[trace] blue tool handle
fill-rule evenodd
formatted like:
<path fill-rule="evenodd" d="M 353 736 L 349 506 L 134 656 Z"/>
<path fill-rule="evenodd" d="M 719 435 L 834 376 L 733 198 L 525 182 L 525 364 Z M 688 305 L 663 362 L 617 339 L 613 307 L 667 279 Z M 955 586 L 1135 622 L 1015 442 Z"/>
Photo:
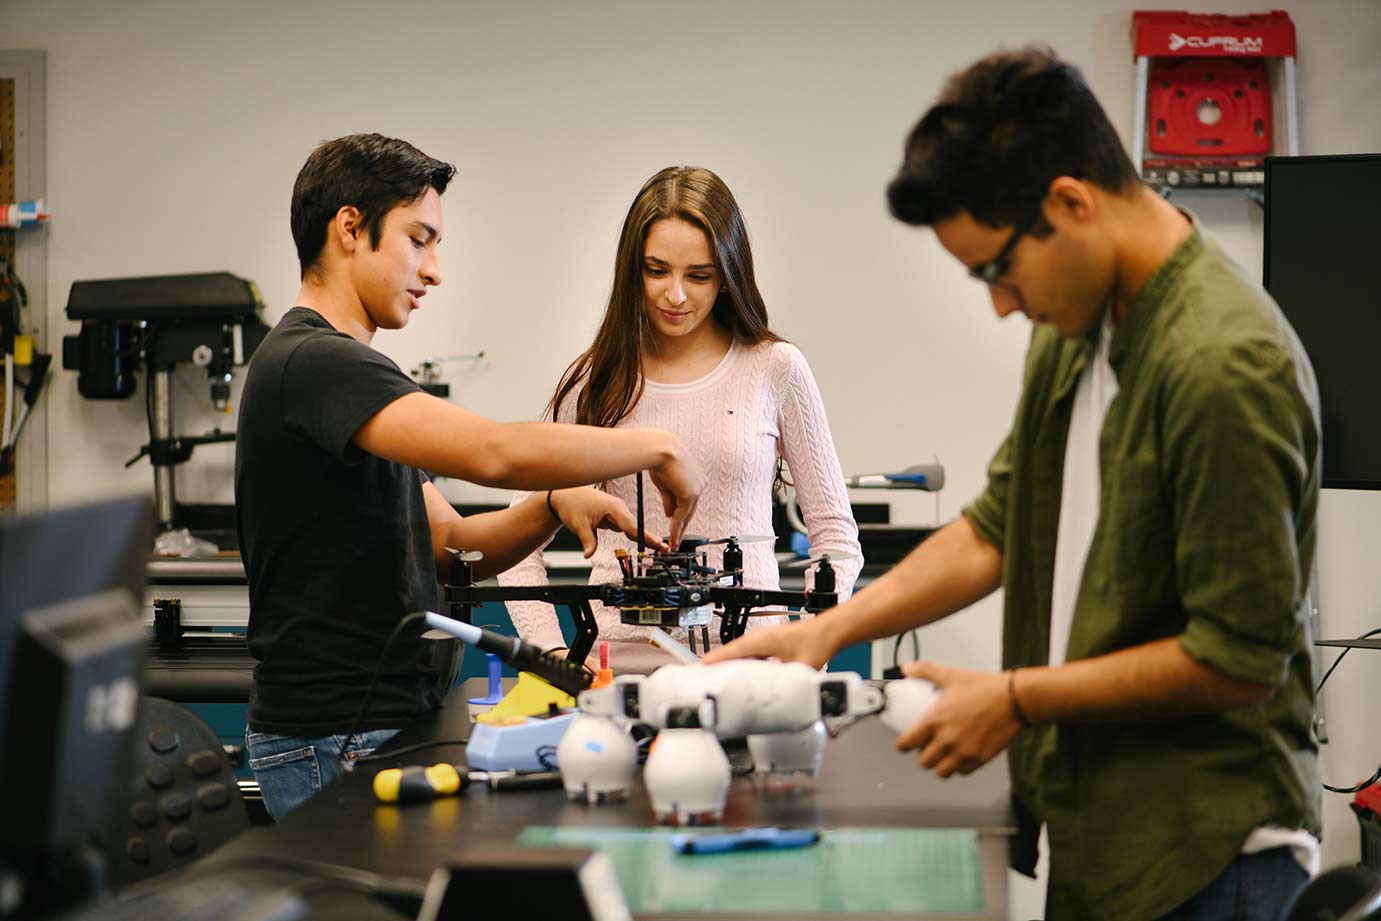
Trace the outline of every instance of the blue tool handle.
<path fill-rule="evenodd" d="M 486 653 L 488 672 L 487 694 L 483 697 L 471 698 L 469 702 L 473 704 L 492 705 L 498 704 L 503 699 L 502 686 L 502 678 L 503 662 L 498 655 L 491 653 Z"/>
<path fill-rule="evenodd" d="M 488 673 L 488 685 L 487 696 L 491 698 L 501 697 L 503 664 L 499 657 L 491 652 L 486 654 Z"/>
<path fill-rule="evenodd" d="M 669 840 L 672 847 L 678 853 L 690 855 L 725 853 L 744 850 L 793 848 L 810 846 L 818 842 L 822 835 L 817 831 L 806 829 L 786 829 L 770 827 L 746 829 L 721 834 L 699 835 L 675 834 Z"/>

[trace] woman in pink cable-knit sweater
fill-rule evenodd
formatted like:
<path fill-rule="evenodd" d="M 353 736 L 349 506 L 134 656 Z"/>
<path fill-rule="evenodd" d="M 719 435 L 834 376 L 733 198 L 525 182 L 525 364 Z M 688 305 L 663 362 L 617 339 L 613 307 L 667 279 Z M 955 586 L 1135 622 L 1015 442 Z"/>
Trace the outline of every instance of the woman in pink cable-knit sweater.
<path fill-rule="evenodd" d="M 860 568 L 858 534 L 819 390 L 802 353 L 770 330 L 766 308 L 756 284 L 746 225 L 732 193 L 714 172 L 700 168 L 674 167 L 661 170 L 644 184 L 627 214 L 619 240 L 613 288 L 596 340 L 564 373 L 548 408 L 549 419 L 605 426 L 650 426 L 666 429 L 686 442 L 707 474 L 691 530 L 712 537 L 772 534 L 772 489 L 783 459 L 796 489 L 813 552 L 852 556 L 835 564 L 841 601 L 849 595 Z M 618 611 L 593 603 L 601 640 L 610 640 L 611 664 L 619 671 L 647 672 L 675 659 L 647 642 L 648 628 L 621 624 Z M 553 607 L 540 602 L 508 602 L 509 613 L 523 638 L 545 649 L 566 647 Z M 771 542 L 743 544 L 745 585 L 775 590 L 780 582 Z M 593 556 L 592 582 L 617 581 L 621 576 L 614 550 L 635 545 L 621 534 L 606 534 Z M 498 578 L 503 585 L 545 584 L 547 578 L 540 549 Z M 645 502 L 647 532 L 664 535 L 668 526 L 658 501 Z M 635 476 L 608 482 L 607 491 L 635 506 Z M 710 547 L 710 565 L 719 565 L 723 546 Z M 752 618 L 749 627 L 782 621 L 784 617 Z M 717 623 L 709 632 L 717 645 Z"/>

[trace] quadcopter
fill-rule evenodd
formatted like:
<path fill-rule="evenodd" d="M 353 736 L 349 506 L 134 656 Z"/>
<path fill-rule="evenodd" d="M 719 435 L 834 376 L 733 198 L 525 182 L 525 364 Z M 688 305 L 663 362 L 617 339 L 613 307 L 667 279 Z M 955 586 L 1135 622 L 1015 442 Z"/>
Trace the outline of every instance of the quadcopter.
<path fill-rule="evenodd" d="M 709 647 L 709 627 L 714 616 L 720 617 L 719 641 L 725 645 L 745 633 L 749 619 L 764 608 L 775 607 L 818 613 L 837 606 L 836 575 L 829 554 L 788 565 L 798 569 L 817 565 L 813 587 L 808 591 L 788 591 L 751 588 L 744 585 L 742 544 L 777 539 L 772 536 L 732 536 L 715 540 L 687 535 L 673 552 L 647 551 L 643 536 L 642 477 L 638 476 L 638 541 L 636 557 L 621 550 L 617 553 L 622 574 L 621 580 L 601 584 L 528 586 L 476 586 L 470 564 L 479 558 L 474 552 L 452 551 L 453 560 L 444 594 L 452 618 L 470 624 L 472 609 L 486 602 L 541 601 L 570 610 L 576 633 L 566 658 L 573 663 L 583 663 L 598 639 L 598 628 L 590 603 L 596 600 L 619 611 L 621 624 L 687 630 L 692 653 L 695 649 L 697 628 L 707 651 Z M 723 545 L 723 566 L 717 569 L 708 563 L 707 548 Z M 760 613 L 781 614 L 780 609 Z M 836 561 L 851 557 L 834 555 Z"/>

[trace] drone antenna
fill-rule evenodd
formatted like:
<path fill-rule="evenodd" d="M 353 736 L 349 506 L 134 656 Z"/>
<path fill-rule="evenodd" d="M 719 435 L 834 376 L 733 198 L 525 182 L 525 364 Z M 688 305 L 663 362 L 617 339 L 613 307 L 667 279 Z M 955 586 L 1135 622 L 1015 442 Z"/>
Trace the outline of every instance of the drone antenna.
<path fill-rule="evenodd" d="M 643 491 L 643 473 L 640 469 L 637 475 L 636 488 L 637 520 L 638 541 L 637 546 L 639 565 L 644 558 L 645 545 Z"/>

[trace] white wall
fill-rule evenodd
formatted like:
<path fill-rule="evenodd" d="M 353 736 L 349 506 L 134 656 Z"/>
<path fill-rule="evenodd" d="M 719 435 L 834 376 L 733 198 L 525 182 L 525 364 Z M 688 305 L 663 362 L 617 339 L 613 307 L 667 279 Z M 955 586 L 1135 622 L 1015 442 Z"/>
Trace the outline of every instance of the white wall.
<path fill-rule="evenodd" d="M 315 142 L 370 129 L 406 138 L 461 169 L 448 195 L 442 285 L 405 330 L 375 341 L 407 370 L 425 355 L 486 351 L 486 361 L 448 366 L 453 391 L 461 404 L 500 419 L 535 418 L 563 365 L 589 341 L 607 293 L 617 230 L 632 195 L 647 175 L 673 162 L 709 165 L 733 187 L 750 223 L 761 285 L 777 328 L 803 348 L 820 381 L 845 470 L 860 472 L 941 457 L 948 469 L 945 518 L 982 487 L 984 465 L 1010 420 L 1028 328 L 1024 319 L 996 322 L 980 288 L 966 279 L 926 232 L 906 228 L 887 217 L 881 190 L 899 162 L 903 137 L 950 72 L 996 47 L 1043 40 L 1083 67 L 1124 138 L 1131 134 L 1130 9 L 1185 6 L 1184 0 L 1161 2 L 698 2 L 349 2 L 8 0 L 0 6 L 0 46 L 48 51 L 49 345 L 76 328 L 61 315 L 73 279 L 225 269 L 258 281 L 274 321 L 290 305 L 298 284 L 287 214 L 292 178 Z M 1274 0 L 1249 9 L 1285 8 L 1299 28 L 1303 151 L 1309 153 L 1380 150 L 1381 5 L 1373 0 Z M 49 395 L 50 500 L 62 503 L 150 485 L 148 466 L 121 467 L 144 439 L 142 401 L 93 404 L 77 397 L 74 374 L 60 373 Z M 1368 551 L 1377 538 L 1375 496 L 1341 492 L 1325 497 L 1321 546 L 1326 633 L 1352 635 L 1381 621 Z M 1327 772 L 1337 781 L 1374 768 L 1379 663 L 1361 651 L 1336 673 Z M 928 654 L 988 669 L 997 665 L 998 603 L 991 599 L 963 618 L 927 631 Z M 1183 195 L 1244 265 L 1260 269 L 1260 214 L 1244 198 Z M 181 500 L 229 500 L 232 448 L 211 445 L 179 471 Z M 176 388 L 181 431 L 198 432 L 214 423 L 201 382 L 185 369 Z M 1356 858 L 1355 822 L 1331 796 L 1325 863 Z M 895 500 L 895 520 L 930 520 L 929 498 Z M 1038 912 L 1039 896 L 1023 889 L 1015 916 Z M 452 483 L 452 498 L 477 498 L 481 492 Z"/>

